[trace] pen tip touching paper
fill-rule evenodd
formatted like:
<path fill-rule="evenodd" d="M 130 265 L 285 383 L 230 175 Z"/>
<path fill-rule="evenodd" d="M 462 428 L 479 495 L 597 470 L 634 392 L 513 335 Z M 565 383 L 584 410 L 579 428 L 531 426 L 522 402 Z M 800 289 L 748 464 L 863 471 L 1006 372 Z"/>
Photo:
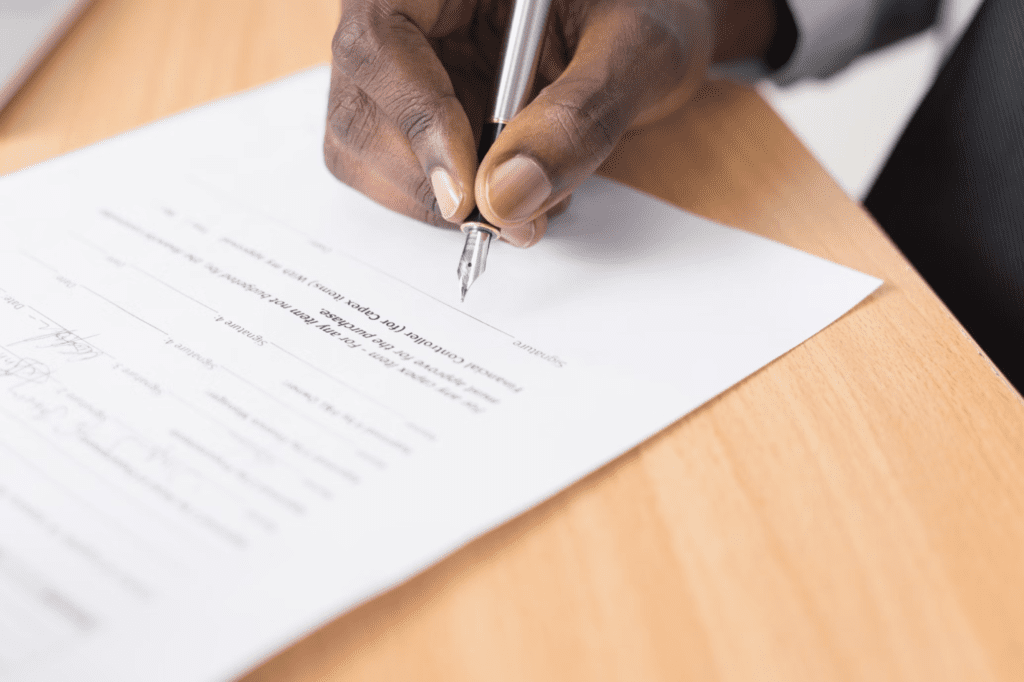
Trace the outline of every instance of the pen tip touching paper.
<path fill-rule="evenodd" d="M 471 223 L 463 228 L 466 234 L 466 240 L 459 264 L 458 275 L 461 286 L 461 299 L 463 303 L 470 287 L 485 270 L 490 241 L 492 236 L 490 229 L 477 228 L 475 223 Z"/>

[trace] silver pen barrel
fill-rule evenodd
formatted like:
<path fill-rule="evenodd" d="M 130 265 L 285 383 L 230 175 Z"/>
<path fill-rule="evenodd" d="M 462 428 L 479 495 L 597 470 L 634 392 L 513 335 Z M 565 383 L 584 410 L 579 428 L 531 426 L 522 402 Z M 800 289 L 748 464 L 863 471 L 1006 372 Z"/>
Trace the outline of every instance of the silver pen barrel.
<path fill-rule="evenodd" d="M 524 107 L 531 92 L 539 61 L 551 0 L 515 0 L 501 58 L 491 119 L 484 124 L 478 150 L 478 161 L 482 161 L 507 123 Z M 500 236 L 500 230 L 488 223 L 478 208 L 474 209 L 462 226 L 466 239 L 458 270 L 463 301 L 468 289 L 484 270 L 491 239 Z"/>
<path fill-rule="evenodd" d="M 500 64 L 492 117 L 492 122 L 506 124 L 526 105 L 536 74 L 551 0 L 517 0 L 514 5 Z"/>

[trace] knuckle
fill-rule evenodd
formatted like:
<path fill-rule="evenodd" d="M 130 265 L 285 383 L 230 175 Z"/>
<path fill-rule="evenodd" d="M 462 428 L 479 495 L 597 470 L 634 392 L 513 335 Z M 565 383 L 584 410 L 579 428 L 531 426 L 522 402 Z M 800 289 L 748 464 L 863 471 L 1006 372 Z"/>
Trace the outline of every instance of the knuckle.
<path fill-rule="evenodd" d="M 582 104 L 575 102 L 558 99 L 554 99 L 549 104 L 548 111 L 553 125 L 557 126 L 573 144 L 586 154 L 596 154 L 608 151 L 615 145 L 623 126 L 615 107 L 604 104 L 586 102 Z"/>
<path fill-rule="evenodd" d="M 404 98 L 403 102 L 396 112 L 395 121 L 400 131 L 411 143 L 415 143 L 421 136 L 433 129 L 441 122 L 446 101 L 456 96 L 452 94 L 435 97 L 411 95 Z"/>
<path fill-rule="evenodd" d="M 374 77 L 380 68 L 381 56 L 383 44 L 368 17 L 362 14 L 343 17 L 332 40 L 332 50 L 334 65 L 341 71 L 356 80 L 365 80 Z"/>
<path fill-rule="evenodd" d="M 396 121 L 401 132 L 412 144 L 435 124 L 436 116 L 434 112 L 429 109 L 413 106 L 408 106 L 406 110 L 400 113 Z"/>
<path fill-rule="evenodd" d="M 700 22 L 700 20 L 709 18 L 707 11 L 700 11 L 698 4 L 676 0 L 647 0 L 643 1 L 633 0 L 620 16 L 620 24 L 625 35 L 634 37 L 638 46 L 648 45 L 652 40 L 656 43 L 673 44 L 680 47 L 684 42 L 688 27 Z"/>
<path fill-rule="evenodd" d="M 665 81 L 676 82 L 687 76 L 695 47 L 702 41 L 694 40 L 694 36 L 710 35 L 713 31 L 708 14 L 699 10 L 691 3 L 659 0 L 644 3 L 622 19 L 623 34 L 631 38 L 625 42 L 630 46 L 623 50 L 620 59 L 629 63 L 628 70 L 642 74 L 643 82 L 664 86 Z"/>
<path fill-rule="evenodd" d="M 332 100 L 329 115 L 329 129 L 337 138 L 339 145 L 347 147 L 357 152 L 364 151 L 370 147 L 379 124 L 379 114 L 376 105 L 366 92 L 356 85 L 347 85 L 332 93 Z"/>

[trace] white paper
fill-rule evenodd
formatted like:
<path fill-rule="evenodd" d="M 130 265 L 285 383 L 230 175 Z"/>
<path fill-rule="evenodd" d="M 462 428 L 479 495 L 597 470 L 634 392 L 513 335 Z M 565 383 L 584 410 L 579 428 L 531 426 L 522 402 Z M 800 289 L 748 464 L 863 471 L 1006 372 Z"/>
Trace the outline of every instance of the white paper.
<path fill-rule="evenodd" d="M 395 215 L 336 182 L 322 166 L 321 145 L 327 72 L 319 68 L 0 180 L 0 678 L 7 680 L 224 680 L 238 674 L 315 626 L 415 573 L 484 531 L 545 499 L 650 436 L 833 322 L 875 288 L 878 280 L 751 235 L 711 223 L 606 180 L 590 180 L 541 244 L 527 251 L 496 244 L 486 273 L 460 306 L 455 272 L 462 236 Z"/>

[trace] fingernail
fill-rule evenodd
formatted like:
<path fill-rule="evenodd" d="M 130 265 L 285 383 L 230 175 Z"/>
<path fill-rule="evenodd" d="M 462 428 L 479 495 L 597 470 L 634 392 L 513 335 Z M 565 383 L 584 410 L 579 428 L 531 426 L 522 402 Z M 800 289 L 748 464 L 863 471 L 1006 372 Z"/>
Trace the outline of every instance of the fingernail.
<path fill-rule="evenodd" d="M 536 221 L 509 228 L 502 229 L 501 234 L 502 238 L 511 245 L 522 248 L 531 245 L 536 235 Z"/>
<path fill-rule="evenodd" d="M 523 222 L 532 216 L 551 195 L 552 185 L 545 172 L 535 160 L 522 155 L 518 155 L 500 165 L 491 172 L 487 179 L 486 187 L 487 195 L 491 208 L 498 217 L 509 222 Z"/>
<path fill-rule="evenodd" d="M 449 221 L 456 213 L 462 201 L 463 194 L 453 177 L 443 168 L 437 166 L 430 174 L 430 179 L 438 206 L 444 218 Z"/>

